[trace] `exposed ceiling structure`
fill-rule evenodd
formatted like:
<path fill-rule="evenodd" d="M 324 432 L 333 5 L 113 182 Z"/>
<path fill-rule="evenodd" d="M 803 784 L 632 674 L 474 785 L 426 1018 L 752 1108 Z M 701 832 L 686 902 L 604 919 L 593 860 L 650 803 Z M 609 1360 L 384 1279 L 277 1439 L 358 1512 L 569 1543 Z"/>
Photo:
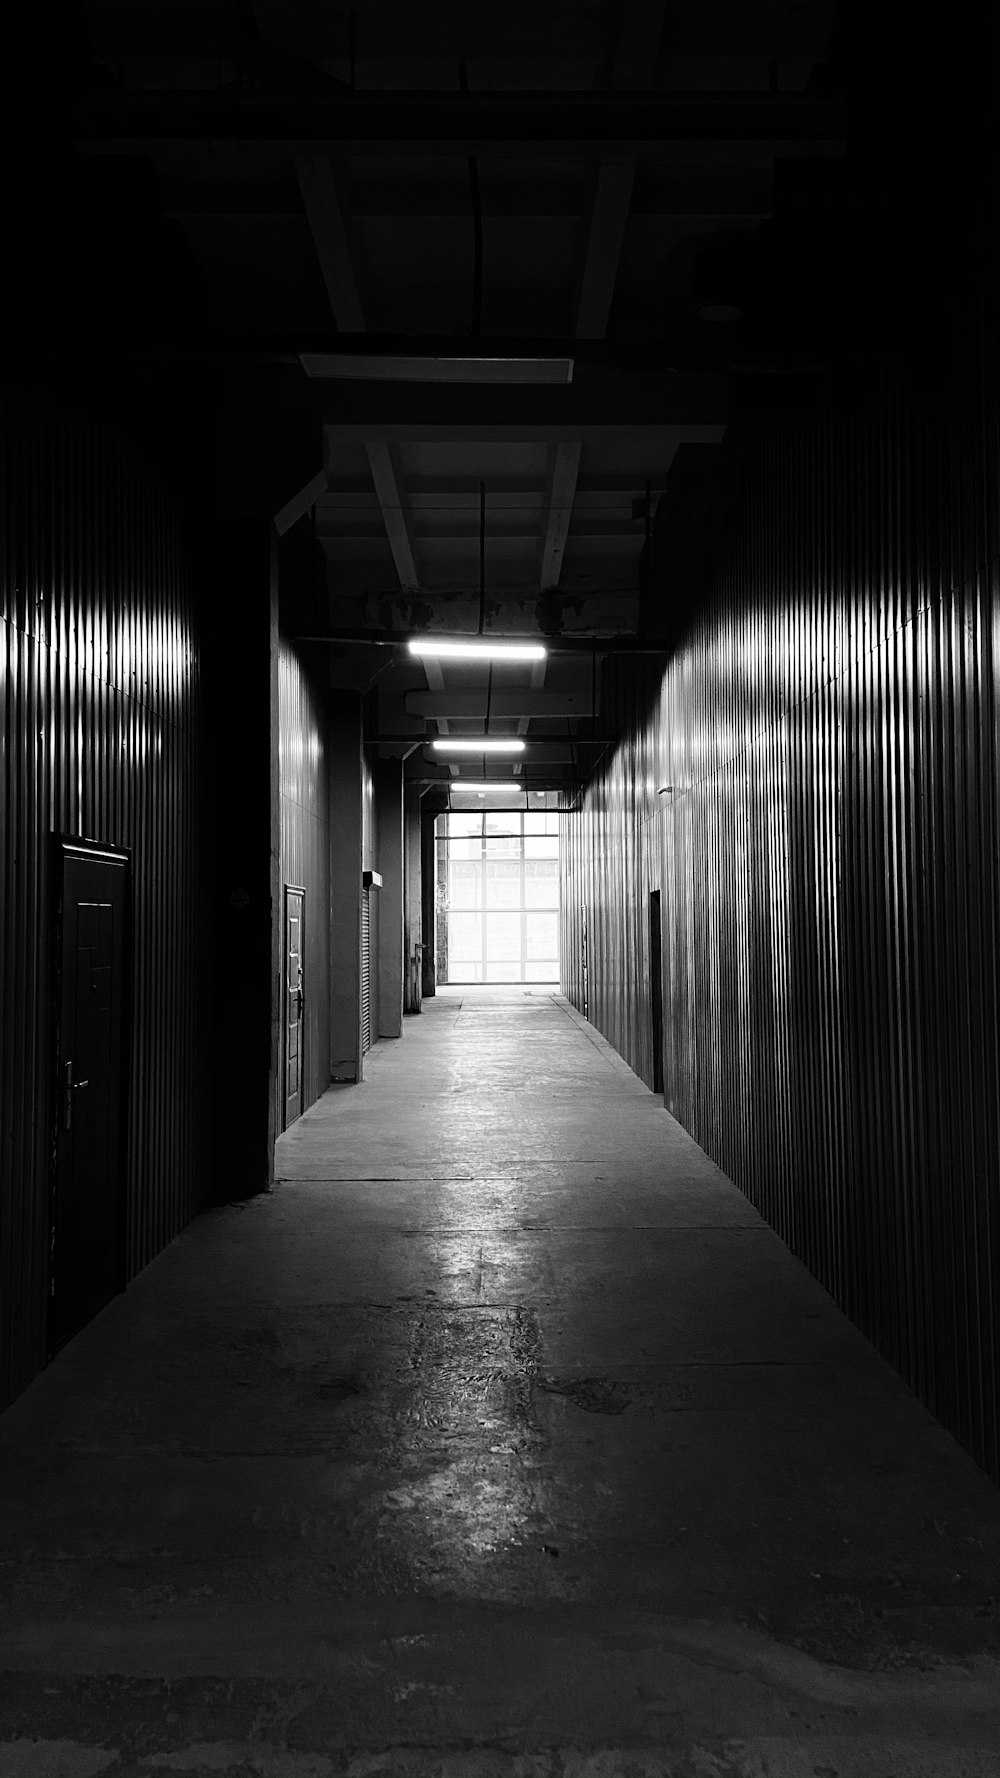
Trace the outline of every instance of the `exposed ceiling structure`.
<path fill-rule="evenodd" d="M 845 145 L 844 111 L 825 74 L 835 7 L 827 0 L 371 0 L 262 0 L 229 6 L 90 3 L 89 84 L 78 105 L 76 146 L 107 182 L 150 200 L 171 243 L 174 339 L 283 364 L 316 428 L 316 458 L 285 487 L 273 517 L 284 538 L 304 528 L 326 581 L 322 611 L 334 678 L 368 639 L 380 649 L 374 705 L 378 741 L 419 781 L 498 780 L 571 793 L 601 752 L 600 664 L 609 648 L 652 648 L 665 634 L 664 606 L 674 595 L 653 552 L 724 438 L 732 373 L 787 371 L 810 359 L 810 347 L 770 302 L 786 261 L 768 231 L 822 196 Z M 404 638 L 422 633 L 541 639 L 547 658 L 517 665 L 411 659 Z M 482 736 L 524 740 L 516 760 L 435 757 L 432 739 Z"/>

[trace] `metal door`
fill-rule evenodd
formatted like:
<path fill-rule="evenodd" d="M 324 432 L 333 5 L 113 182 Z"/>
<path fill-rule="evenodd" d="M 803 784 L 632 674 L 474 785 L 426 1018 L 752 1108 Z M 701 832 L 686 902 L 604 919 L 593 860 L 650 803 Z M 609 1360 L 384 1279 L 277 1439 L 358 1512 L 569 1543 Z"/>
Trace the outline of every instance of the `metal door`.
<path fill-rule="evenodd" d="M 366 886 L 362 893 L 361 956 L 361 1043 L 362 1055 L 371 1048 L 370 961 L 371 939 L 371 915 L 370 892 Z"/>
<path fill-rule="evenodd" d="M 123 1288 L 125 1279 L 124 1136 L 126 1117 L 126 1023 L 129 897 L 129 855 L 83 842 L 60 839 L 56 843 L 56 900 L 54 942 L 56 1066 L 51 1218 L 49 1348 L 54 1352 Z"/>
<path fill-rule="evenodd" d="M 285 919 L 283 1020 L 284 1092 L 283 1127 L 287 1128 L 301 1113 L 303 1106 L 304 1026 L 304 889 L 285 885 Z"/>
<path fill-rule="evenodd" d="M 652 1084 L 654 1092 L 662 1094 L 664 1090 L 663 1042 L 662 944 L 660 890 L 654 890 L 649 893 L 649 950 L 652 1068 Z"/>

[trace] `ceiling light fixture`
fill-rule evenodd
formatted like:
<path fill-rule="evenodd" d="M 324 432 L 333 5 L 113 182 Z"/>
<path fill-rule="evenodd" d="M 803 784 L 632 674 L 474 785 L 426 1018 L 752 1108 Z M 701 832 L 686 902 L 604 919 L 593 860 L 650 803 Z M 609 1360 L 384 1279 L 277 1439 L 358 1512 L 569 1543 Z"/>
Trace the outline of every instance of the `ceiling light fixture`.
<path fill-rule="evenodd" d="M 410 654 L 421 657 L 510 661 L 538 661 L 546 658 L 547 650 L 540 644 L 495 642 L 481 639 L 461 640 L 440 639 L 435 637 L 418 637 L 410 640 L 408 645 Z"/>
<path fill-rule="evenodd" d="M 477 738 L 450 738 L 434 740 L 431 744 L 434 751 L 443 752 L 514 754 L 525 751 L 525 743 L 522 739 L 489 737 Z"/>
<path fill-rule="evenodd" d="M 505 781 L 490 781 L 471 779 L 455 779 L 446 786 L 450 797 L 460 792 L 477 798 L 484 797 L 488 794 L 501 794 L 508 797 L 515 796 L 519 798 L 527 794 L 522 779 L 513 777 Z"/>
<path fill-rule="evenodd" d="M 570 358 L 440 356 L 374 353 L 300 353 L 300 362 L 309 377 L 331 380 L 383 381 L 466 384 L 567 384 L 573 381 L 574 360 Z"/>

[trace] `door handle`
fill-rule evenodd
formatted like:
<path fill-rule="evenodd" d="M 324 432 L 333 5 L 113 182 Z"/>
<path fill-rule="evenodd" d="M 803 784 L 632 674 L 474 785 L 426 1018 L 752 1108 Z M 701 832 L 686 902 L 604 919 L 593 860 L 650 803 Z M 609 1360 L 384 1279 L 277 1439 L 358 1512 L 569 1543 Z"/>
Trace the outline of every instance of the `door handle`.
<path fill-rule="evenodd" d="M 64 1064 L 64 1126 L 66 1130 L 72 1129 L 73 1105 L 73 1092 L 89 1086 L 89 1079 L 77 1081 L 72 1080 L 74 1062 L 70 1061 Z"/>

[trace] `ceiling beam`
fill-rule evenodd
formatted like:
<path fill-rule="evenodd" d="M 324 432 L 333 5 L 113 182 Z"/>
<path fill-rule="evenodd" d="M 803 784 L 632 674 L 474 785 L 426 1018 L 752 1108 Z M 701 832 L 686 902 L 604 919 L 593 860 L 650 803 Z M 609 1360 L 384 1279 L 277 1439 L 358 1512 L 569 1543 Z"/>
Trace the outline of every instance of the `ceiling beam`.
<path fill-rule="evenodd" d="M 323 416 L 341 436 L 378 436 L 380 427 L 387 426 L 403 437 L 402 428 L 427 422 L 431 427 L 451 431 L 468 425 L 484 437 L 493 426 L 516 428 L 511 436 L 526 438 L 534 435 L 520 428 L 542 429 L 563 428 L 562 437 L 582 437 L 582 429 L 608 425 L 659 427 L 724 423 L 728 408 L 728 377 L 714 374 L 645 374 L 601 377 L 564 386 L 467 388 L 453 385 L 341 384 L 333 400 L 324 391 Z"/>
<path fill-rule="evenodd" d="M 581 338 L 603 338 L 607 330 L 631 203 L 637 163 L 632 155 L 624 159 L 601 159 L 591 201 L 587 237 L 576 309 L 575 334 Z M 663 22 L 664 0 L 622 0 L 616 49 L 611 69 L 610 86 L 617 90 L 635 90 L 652 87 Z"/>
<path fill-rule="evenodd" d="M 408 478 L 408 498 L 423 510 L 432 510 L 433 501 L 439 498 L 450 503 L 457 497 L 472 510 L 478 507 L 478 479 L 470 476 L 438 477 L 423 475 Z M 506 507 L 516 511 L 522 502 L 541 505 L 547 488 L 546 477 L 534 477 L 526 473 L 490 478 L 490 510 Z M 580 496 L 617 495 L 621 498 L 644 493 L 647 478 L 639 472 L 613 473 L 609 470 L 577 475 L 577 491 Z M 659 492 L 667 488 L 669 472 L 661 472 L 652 478 L 653 490 Z M 343 478 L 329 493 L 328 500 L 336 500 L 342 490 L 354 487 Z"/>
<path fill-rule="evenodd" d="M 619 161 L 604 159 L 599 166 L 592 201 L 576 312 L 575 333 L 578 338 L 603 338 L 607 328 L 630 206 L 636 166 L 635 159 Z"/>
<path fill-rule="evenodd" d="M 397 454 L 391 442 L 384 440 L 367 440 L 366 446 L 372 477 L 396 571 L 402 590 L 417 590 L 419 583 L 410 521 L 402 502 L 402 477 Z"/>
<path fill-rule="evenodd" d="M 439 695 L 443 693 L 445 684 L 443 670 L 439 661 L 429 657 L 424 657 L 422 662 L 428 687 L 432 695 Z M 448 716 L 442 712 L 428 713 L 433 715 L 439 734 L 446 735 L 451 731 Z"/>
<path fill-rule="evenodd" d="M 308 376 L 338 381 L 477 385 L 508 384 L 521 385 L 566 384 L 573 380 L 573 359 L 569 355 L 559 360 L 526 358 L 521 355 L 489 360 L 481 355 L 460 355 L 447 349 L 438 353 L 379 354 L 369 348 L 354 355 L 302 355 L 301 363 Z"/>
<path fill-rule="evenodd" d="M 725 420 L 728 409 L 728 376 L 710 372 L 651 372 L 647 371 L 517 389 L 494 383 L 488 388 L 464 388 L 459 384 L 428 384 L 424 382 L 341 382 L 334 395 L 322 390 L 323 417 L 343 435 L 343 428 L 386 425 L 399 428 L 426 420 L 439 427 L 522 427 L 588 427 L 592 425 L 673 425 Z"/>
<path fill-rule="evenodd" d="M 463 512 L 478 516 L 479 477 L 410 475 L 407 479 L 407 499 L 414 516 L 428 517 L 438 511 Z M 607 471 L 577 475 L 577 493 L 588 516 L 597 517 L 606 506 L 616 509 L 645 494 L 647 479 L 651 480 L 653 492 L 663 492 L 668 485 L 669 471 L 663 469 L 648 479 L 640 470 L 623 473 Z M 548 477 L 524 472 L 503 477 L 491 477 L 489 487 L 491 513 L 516 515 L 529 511 L 539 513 L 544 509 Z M 376 505 L 369 476 L 338 474 L 335 481 L 318 500 L 318 516 L 334 522 L 341 512 L 353 519 L 368 511 L 375 517 Z"/>
<path fill-rule="evenodd" d="M 539 662 L 534 662 L 531 668 L 530 683 L 532 693 L 540 693 L 544 685 L 547 666 L 547 659 L 543 659 Z M 524 736 L 528 731 L 529 719 L 528 715 L 521 715 L 517 721 L 517 733 Z"/>
<path fill-rule="evenodd" d="M 574 151 L 592 160 L 596 149 L 612 154 L 634 147 L 683 142 L 826 143 L 835 148 L 846 137 L 847 107 L 837 96 L 814 94 L 628 92 L 340 92 L 327 96 L 298 95 L 292 100 L 246 93 L 166 92 L 87 94 L 78 98 L 70 132 L 77 143 L 225 142 L 280 141 L 288 144 L 329 143 L 361 153 L 372 146 L 436 154 L 443 149 L 468 155 L 487 152 L 496 143 L 562 159 Z"/>
<path fill-rule="evenodd" d="M 441 787 L 447 790 L 459 790 L 464 793 L 451 807 L 474 810 L 483 807 L 471 794 L 485 782 L 492 784 L 500 782 L 519 800 L 511 805 L 516 808 L 524 808 L 523 796 L 548 790 L 568 792 L 584 788 L 586 780 L 581 777 L 579 760 L 567 769 L 549 761 L 529 762 L 526 769 L 515 772 L 504 770 L 499 760 L 491 761 L 484 776 L 481 760 L 471 769 L 451 770 L 428 760 L 424 754 L 416 753 L 407 763 L 405 778 L 406 783 Z M 490 796 L 486 808 L 502 809 L 504 805 L 498 793 Z"/>
<path fill-rule="evenodd" d="M 345 332 L 363 332 L 365 327 L 363 308 L 354 269 L 349 239 L 331 163 L 327 156 L 300 156 L 296 157 L 295 166 L 300 190 L 333 316 L 338 328 Z"/>
<path fill-rule="evenodd" d="M 660 335 L 642 335 L 610 343 L 597 339 L 583 339 L 567 335 L 484 335 L 476 340 L 473 354 L 468 338 L 441 333 L 433 334 L 369 332 L 360 329 L 354 332 L 329 332 L 324 338 L 300 336 L 297 348 L 291 338 L 284 342 L 299 358 L 307 374 L 322 381 L 328 370 L 335 372 L 338 357 L 419 357 L 444 360 L 466 360 L 471 356 L 489 361 L 507 359 L 560 361 L 572 358 L 577 380 L 583 370 L 626 371 L 659 374 L 674 372 L 669 343 Z"/>
<path fill-rule="evenodd" d="M 620 0 L 617 39 L 611 70 L 610 86 L 617 91 L 635 91 L 650 90 L 653 86 L 664 20 L 664 0 Z"/>
<path fill-rule="evenodd" d="M 540 416 L 529 421 L 477 424 L 456 419 L 450 424 L 423 423 L 380 416 L 363 423 L 352 421 L 328 426 L 332 448 L 345 441 L 434 442 L 453 444 L 484 444 L 551 443 L 563 440 L 612 445 L 642 443 L 649 454 L 660 449 L 668 459 L 680 444 L 718 444 L 726 433 L 723 418 L 694 419 L 666 424 L 649 424 L 638 418 L 631 424 L 623 413 L 619 420 L 576 424 L 545 423 Z"/>
<path fill-rule="evenodd" d="M 350 506 L 317 505 L 317 520 L 323 540 L 331 544 L 369 543 L 383 539 L 383 525 L 377 512 L 351 510 Z M 642 522 L 620 508 L 625 502 L 618 500 L 616 516 L 608 517 L 586 505 L 577 513 L 571 529 L 574 543 L 587 539 L 620 542 L 627 550 L 644 544 Z M 470 509 L 461 521 L 442 523 L 439 508 L 406 513 L 412 537 L 417 543 L 478 543 L 477 515 Z M 543 589 L 558 586 L 558 578 L 548 579 L 543 565 L 553 547 L 554 572 L 558 575 L 569 524 L 569 507 L 556 504 L 561 498 L 573 499 L 568 476 L 555 482 L 556 489 L 565 488 L 565 495 L 555 492 L 549 516 L 540 582 Z M 503 509 L 489 524 L 490 542 L 538 542 L 540 509 L 534 506 L 518 511 Z M 579 453 L 580 446 L 557 446 L 557 452 Z M 633 497 L 637 499 L 645 487 L 640 482 Z"/>
<path fill-rule="evenodd" d="M 574 521 L 567 535 L 558 534 L 552 555 L 543 547 L 543 565 L 534 570 L 526 558 L 539 551 L 539 524 L 530 525 L 530 517 L 523 524 L 491 524 L 488 537 L 492 555 L 498 559 L 497 573 L 503 573 L 500 562 L 505 562 L 507 570 L 502 585 L 537 586 L 540 592 L 551 592 L 560 586 L 560 581 L 551 579 L 543 566 L 546 559 L 552 564 L 552 572 L 561 571 L 565 548 L 571 547 L 578 558 L 588 549 L 601 554 L 602 580 L 612 572 L 607 563 L 639 554 L 646 543 L 640 521 L 595 522 Z M 478 534 L 475 526 L 435 526 L 431 523 L 414 524 L 407 513 L 407 528 L 415 559 L 419 553 L 426 574 L 433 559 L 437 572 L 447 572 L 447 564 L 462 563 L 459 573 L 468 584 L 478 552 Z M 386 535 L 384 520 L 366 524 L 348 522 L 334 523 L 318 514 L 317 539 L 340 559 L 369 564 L 369 572 L 378 575 L 379 552 Z M 580 566 L 586 583 L 594 578 L 592 570 Z"/>
<path fill-rule="evenodd" d="M 581 442 L 559 441 L 551 452 L 546 525 L 539 556 L 539 572 L 540 586 L 543 592 L 558 587 L 569 532 L 582 448 Z"/>
<path fill-rule="evenodd" d="M 691 176 L 634 198 L 631 213 L 648 221 L 682 218 L 694 222 L 763 221 L 772 214 L 766 171 L 759 172 L 756 186 L 742 170 L 742 182 L 727 190 L 724 182 L 727 171 L 735 181 L 741 178 L 741 165 L 735 158 L 729 167 L 721 170 L 713 183 Z M 225 184 L 221 189 L 177 188 L 177 182 L 166 180 L 165 212 L 180 221 L 225 223 L 234 218 L 251 218 L 262 225 L 281 224 L 300 211 L 294 199 Z M 429 191 L 422 182 L 409 188 L 394 180 L 373 193 L 366 183 L 352 201 L 352 216 L 357 221 L 407 218 L 468 221 L 468 196 L 447 186 Z M 551 193 L 545 187 L 498 198 L 491 182 L 489 214 L 492 220 L 578 222 L 581 205 L 565 193 Z"/>
<path fill-rule="evenodd" d="M 274 516 L 274 524 L 279 536 L 283 535 L 302 517 L 309 512 L 328 490 L 328 481 L 325 471 L 321 471 L 305 484 Z"/>
<path fill-rule="evenodd" d="M 580 338 L 603 338 L 607 330 L 634 186 L 636 163 L 634 156 L 622 160 L 602 159 L 598 169 L 591 205 L 573 331 Z M 651 83 L 662 28 L 663 0 L 623 0 L 616 52 L 611 74 L 611 86 L 634 88 Z M 562 440 L 555 447 L 549 491 L 549 508 L 540 557 L 540 580 L 543 591 L 559 585 L 572 514 L 580 461 L 581 445 Z"/>
<path fill-rule="evenodd" d="M 571 589 L 547 589 L 547 598 L 557 615 L 563 607 L 576 618 L 584 604 L 587 608 L 586 634 L 620 634 L 639 595 L 633 554 L 620 553 L 609 563 L 595 564 L 590 572 L 575 572 Z M 359 623 L 377 628 L 381 619 L 376 613 L 379 606 L 385 615 L 387 600 L 402 629 L 407 623 L 422 624 L 423 615 L 413 620 L 413 594 L 387 584 L 367 555 L 338 552 L 335 539 L 319 538 L 333 569 L 329 595 L 341 607 L 363 608 Z M 438 629 L 450 626 L 449 633 L 476 633 L 470 619 L 478 617 L 479 598 L 474 586 L 477 576 L 476 552 L 469 550 L 457 561 L 443 563 L 435 576 L 424 573 L 419 591 L 422 615 L 432 606 Z M 537 607 L 542 594 L 536 575 L 491 579 L 486 599 L 496 618 L 492 627 L 498 635 L 516 634 L 524 623 L 532 635 L 548 633 L 537 623 Z"/>
<path fill-rule="evenodd" d="M 588 718 L 593 714 L 590 692 L 567 693 L 524 688 L 509 690 L 494 686 L 491 702 L 491 716 L 505 720 L 543 718 Z M 479 720 L 485 715 L 486 687 L 476 692 L 444 690 L 434 692 L 410 691 L 405 694 L 406 714 L 428 719 Z M 536 665 L 544 673 L 545 662 Z"/>
<path fill-rule="evenodd" d="M 296 171 L 335 323 L 343 331 L 365 336 L 365 318 L 349 238 L 329 157 L 297 156 Z M 389 440 L 366 440 L 365 448 L 382 520 L 401 589 L 416 590 L 419 584 L 411 525 L 401 497 L 403 484 L 397 451 Z"/>
<path fill-rule="evenodd" d="M 508 349 L 521 358 L 530 352 L 574 358 L 573 387 L 587 383 L 592 388 L 608 379 L 601 375 L 583 377 L 584 367 L 599 373 L 605 369 L 636 377 L 727 375 L 731 369 L 745 374 L 814 376 L 829 370 L 833 352 L 816 348 L 800 349 L 791 344 L 754 346 L 730 336 L 726 329 L 726 339 L 715 339 L 711 352 L 714 368 L 707 371 L 705 347 L 695 352 L 689 339 L 638 339 L 611 343 L 567 340 L 478 340 L 477 350 L 497 355 Z M 161 330 L 153 339 L 144 323 L 115 322 L 115 340 L 134 356 L 154 360 L 260 362 L 294 366 L 309 358 L 321 363 L 349 345 L 352 352 L 364 352 L 363 335 L 339 336 L 334 332 L 239 329 L 236 316 L 223 325 L 200 322 L 195 326 L 180 322 L 168 332 Z M 434 357 L 446 350 L 448 336 L 441 335 L 425 348 Z M 418 339 L 395 335 L 411 355 L 422 348 Z M 340 380 L 340 394 L 347 397 L 359 384 Z M 370 336 L 373 343 L 391 336 Z M 381 384 L 379 393 L 392 385 Z"/>

